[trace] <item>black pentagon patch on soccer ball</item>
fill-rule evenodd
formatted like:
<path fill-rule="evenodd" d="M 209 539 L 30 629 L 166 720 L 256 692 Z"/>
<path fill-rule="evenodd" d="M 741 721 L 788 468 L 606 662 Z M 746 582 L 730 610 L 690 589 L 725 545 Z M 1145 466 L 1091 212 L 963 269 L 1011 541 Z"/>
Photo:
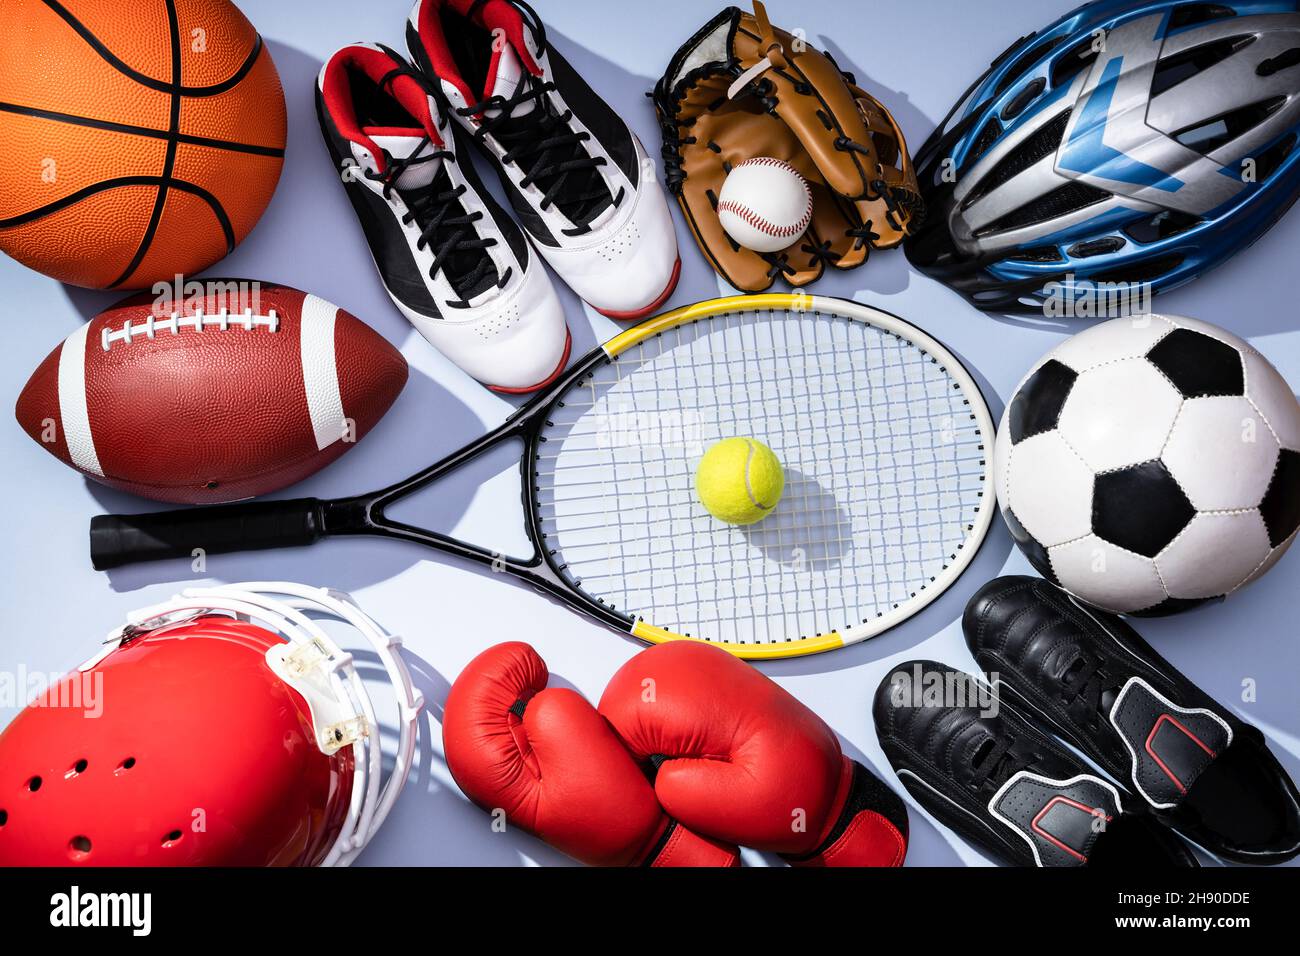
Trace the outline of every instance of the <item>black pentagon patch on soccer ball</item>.
<path fill-rule="evenodd" d="M 1236 396 L 1244 394 L 1244 371 L 1240 354 L 1235 348 L 1205 334 L 1189 329 L 1177 329 L 1166 336 L 1147 353 L 1147 359 L 1164 373 L 1185 398 L 1213 396 Z"/>
<path fill-rule="evenodd" d="M 1259 508 L 1268 532 L 1271 547 L 1277 547 L 1294 533 L 1300 525 L 1300 452 L 1282 449 L 1270 483 Z"/>
<path fill-rule="evenodd" d="M 1154 558 L 1179 534 L 1195 515 L 1195 509 L 1163 463 L 1156 460 L 1096 476 L 1094 483 L 1092 521 L 1094 533 L 1105 540 L 1137 554 Z"/>
<path fill-rule="evenodd" d="M 1024 439 L 1055 429 L 1066 400 L 1078 376 L 1076 372 L 1055 359 L 1047 361 L 1029 377 L 1015 394 L 1008 409 L 1008 426 L 1013 446 Z"/>
<path fill-rule="evenodd" d="M 1002 514 L 1013 538 L 1036 571 L 1046 579 L 1055 584 L 1060 585 L 1051 567 L 1050 558 L 1046 549 L 1028 532 L 1010 508 L 1002 508 Z"/>

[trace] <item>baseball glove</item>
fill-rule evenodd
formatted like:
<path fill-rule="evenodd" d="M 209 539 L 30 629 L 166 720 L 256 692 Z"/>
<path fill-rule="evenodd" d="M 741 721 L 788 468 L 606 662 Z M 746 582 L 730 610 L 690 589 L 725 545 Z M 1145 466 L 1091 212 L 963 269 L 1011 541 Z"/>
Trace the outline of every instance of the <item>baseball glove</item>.
<path fill-rule="evenodd" d="M 700 247 L 717 272 L 740 290 L 763 291 L 781 277 L 792 286 L 803 286 L 819 278 L 827 264 L 840 269 L 855 268 L 865 262 L 871 247 L 895 247 L 921 222 L 924 208 L 902 133 L 888 111 L 825 53 L 769 23 L 763 3 L 755 1 L 753 16 L 733 7 L 722 11 L 679 49 L 652 94 L 662 130 L 667 186 L 676 196 Z M 740 246 L 723 230 L 716 209 L 722 184 L 732 167 L 753 157 L 772 157 L 790 163 L 808 183 L 813 195 L 813 214 L 807 231 L 783 251 L 762 254 Z"/>

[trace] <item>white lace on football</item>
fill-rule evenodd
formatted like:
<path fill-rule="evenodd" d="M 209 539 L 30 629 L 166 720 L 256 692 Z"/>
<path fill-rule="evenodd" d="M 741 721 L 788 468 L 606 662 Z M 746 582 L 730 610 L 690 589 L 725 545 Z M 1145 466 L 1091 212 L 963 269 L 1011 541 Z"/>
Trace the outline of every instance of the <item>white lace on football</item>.
<path fill-rule="evenodd" d="M 392 810 L 412 766 L 423 699 L 414 688 L 400 652 L 401 639 L 386 632 L 344 592 L 285 582 L 249 582 L 209 588 L 189 588 L 169 601 L 130 613 L 127 623 L 109 633 L 104 650 L 80 669 L 89 669 L 118 647 L 122 640 L 215 612 L 260 625 L 282 636 L 286 643 L 267 651 L 268 666 L 306 699 L 311 711 L 318 747 L 328 755 L 349 744 L 354 749 L 355 767 L 350 806 L 344 825 L 321 865 L 346 866 L 354 861 Z M 317 620 L 323 616 L 350 624 L 366 641 L 385 670 L 397 707 L 399 729 L 394 765 L 386 782 L 382 782 L 382 729 L 371 698 L 349 652 L 328 635 Z"/>
<path fill-rule="evenodd" d="M 140 335 L 152 341 L 159 333 L 178 334 L 185 329 L 202 332 L 208 329 L 227 331 L 232 328 L 252 331 L 257 328 L 263 328 L 272 333 L 278 332 L 280 328 L 279 319 L 274 309 L 264 315 L 256 313 L 250 308 L 233 315 L 224 307 L 219 313 L 208 315 L 200 309 L 188 316 L 174 311 L 170 316 L 161 318 L 150 315 L 144 322 L 133 324 L 128 319 L 119 330 L 104 328 L 101 333 L 101 348 L 107 352 L 115 342 L 130 344 Z"/>

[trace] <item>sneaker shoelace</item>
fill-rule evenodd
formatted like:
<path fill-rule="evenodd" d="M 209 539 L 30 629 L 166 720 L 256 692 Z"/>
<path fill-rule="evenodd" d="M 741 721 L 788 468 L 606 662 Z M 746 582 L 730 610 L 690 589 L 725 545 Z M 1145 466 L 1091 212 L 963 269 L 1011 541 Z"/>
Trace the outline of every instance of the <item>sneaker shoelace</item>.
<path fill-rule="evenodd" d="M 1117 689 L 1109 686 L 1107 676 L 1099 661 L 1080 651 L 1066 665 L 1059 673 L 1058 680 L 1061 701 L 1066 705 L 1067 709 L 1073 709 L 1089 730 L 1096 732 L 1103 716 L 1109 711 L 1108 700 L 1113 702 Z"/>
<path fill-rule="evenodd" d="M 543 189 L 542 211 L 556 204 L 574 224 L 576 228 L 563 230 L 567 236 L 588 232 L 590 222 L 611 203 L 617 208 L 622 198 L 622 191 L 612 197 L 598 170 L 606 163 L 605 157 L 592 157 L 582 145 L 590 139 L 590 133 L 575 131 L 569 124 L 573 117 L 572 110 L 556 113 L 548 98 L 557 85 L 526 76 L 518 92 L 509 98 L 497 94 L 459 109 L 460 116 L 481 116 L 481 125 L 474 135 L 480 140 L 490 134 L 506 149 L 500 160 L 506 164 L 516 164 L 525 174 L 520 183 L 524 189 L 535 183 Z M 544 26 L 530 6 L 520 0 L 515 3 L 528 18 L 541 56 L 547 46 Z M 527 104 L 532 106 L 515 116 L 515 110 Z M 475 6 L 467 15 L 473 17 Z"/>
<path fill-rule="evenodd" d="M 983 788 L 987 782 L 992 781 L 995 786 L 1000 786 L 1018 772 L 1032 764 L 1038 758 L 1032 753 L 1026 753 L 1016 747 L 1017 741 L 1014 736 L 1006 735 L 998 737 L 990 737 L 977 748 L 971 759 L 971 765 L 974 771 L 972 782 L 977 789 Z"/>
<path fill-rule="evenodd" d="M 496 276 L 496 265 L 484 251 L 496 244 L 496 239 L 480 237 L 475 224 L 483 218 L 483 212 L 467 213 L 459 198 L 468 190 L 464 184 L 452 187 L 445 169 L 439 171 L 427 186 L 401 188 L 396 184 L 405 172 L 422 164 L 442 160 L 444 164 L 457 162 L 455 154 L 444 148 L 424 150 L 433 143 L 427 134 L 409 156 L 396 158 L 384 149 L 385 170 L 382 174 L 368 169 L 365 177 L 383 183 L 382 196 L 388 202 L 396 192 L 408 209 L 402 218 L 403 224 L 417 223 L 421 230 L 416 249 L 430 248 L 434 253 L 429 275 L 432 279 L 441 269 L 463 300 L 479 292 L 487 279 Z M 424 85 L 419 76 L 406 69 L 394 69 L 379 81 L 380 88 L 385 89 L 400 76 L 411 76 Z M 496 285 L 503 286 L 508 280 L 511 269 L 496 280 Z"/>
<path fill-rule="evenodd" d="M 535 183 L 544 191 L 540 204 L 543 211 L 557 204 L 582 232 L 611 199 L 610 193 L 597 169 L 606 163 L 605 157 L 591 157 L 583 146 L 591 134 L 576 131 L 569 126 L 573 111 L 555 113 L 546 96 L 557 87 L 550 81 L 544 83 L 530 82 L 527 88 L 509 98 L 495 95 L 459 110 L 464 115 L 484 114 L 490 111 L 499 111 L 493 116 L 484 115 L 476 137 L 492 136 L 506 149 L 500 160 L 507 165 L 516 164 L 525 174 L 519 183 L 524 189 Z M 514 116 L 516 108 L 531 102 L 534 108 Z"/>
<path fill-rule="evenodd" d="M 416 223 L 421 230 L 416 249 L 431 248 L 434 254 L 429 273 L 431 278 L 443 269 L 450 282 L 461 296 L 473 293 L 496 269 L 492 259 L 482 252 L 496 244 L 496 239 L 479 237 L 474 225 L 483 217 L 481 212 L 466 214 L 459 200 L 467 188 L 464 184 L 451 188 L 445 173 L 440 172 L 428 186 L 403 189 L 396 186 L 397 181 L 405 171 L 419 164 L 440 159 L 454 162 L 455 156 L 447 150 L 435 150 L 424 155 L 417 155 L 424 148 L 422 144 L 412 156 L 395 159 L 385 150 L 385 173 L 366 172 L 367 177 L 383 183 L 383 197 L 390 200 L 396 191 L 409 210 L 401 217 L 404 224 Z M 501 277 L 499 284 L 504 283 L 509 273 Z"/>

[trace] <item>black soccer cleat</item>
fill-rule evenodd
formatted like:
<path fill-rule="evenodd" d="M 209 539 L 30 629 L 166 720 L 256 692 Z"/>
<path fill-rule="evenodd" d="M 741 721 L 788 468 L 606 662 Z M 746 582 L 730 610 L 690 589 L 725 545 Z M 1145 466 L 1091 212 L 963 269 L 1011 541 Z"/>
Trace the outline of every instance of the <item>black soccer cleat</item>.
<path fill-rule="evenodd" d="M 1112 868 L 1116 867 L 1199 866 L 1189 848 L 1147 813 L 1129 793 L 1091 773 L 1079 759 L 1041 733 L 973 676 L 934 661 L 912 661 L 898 665 L 884 678 L 875 696 L 873 712 L 881 746 L 907 792 L 932 816 L 983 850 L 1009 865 Z"/>
<path fill-rule="evenodd" d="M 966 642 L 1002 699 L 1061 736 L 1114 777 L 1130 785 L 1158 818 L 1213 854 L 1238 862 L 1264 864 L 1284 862 L 1300 853 L 1300 795 L 1256 728 L 1244 723 L 1180 674 L 1120 618 L 1091 608 L 1044 580 L 1010 575 L 987 583 L 969 602 L 962 622 Z"/>

